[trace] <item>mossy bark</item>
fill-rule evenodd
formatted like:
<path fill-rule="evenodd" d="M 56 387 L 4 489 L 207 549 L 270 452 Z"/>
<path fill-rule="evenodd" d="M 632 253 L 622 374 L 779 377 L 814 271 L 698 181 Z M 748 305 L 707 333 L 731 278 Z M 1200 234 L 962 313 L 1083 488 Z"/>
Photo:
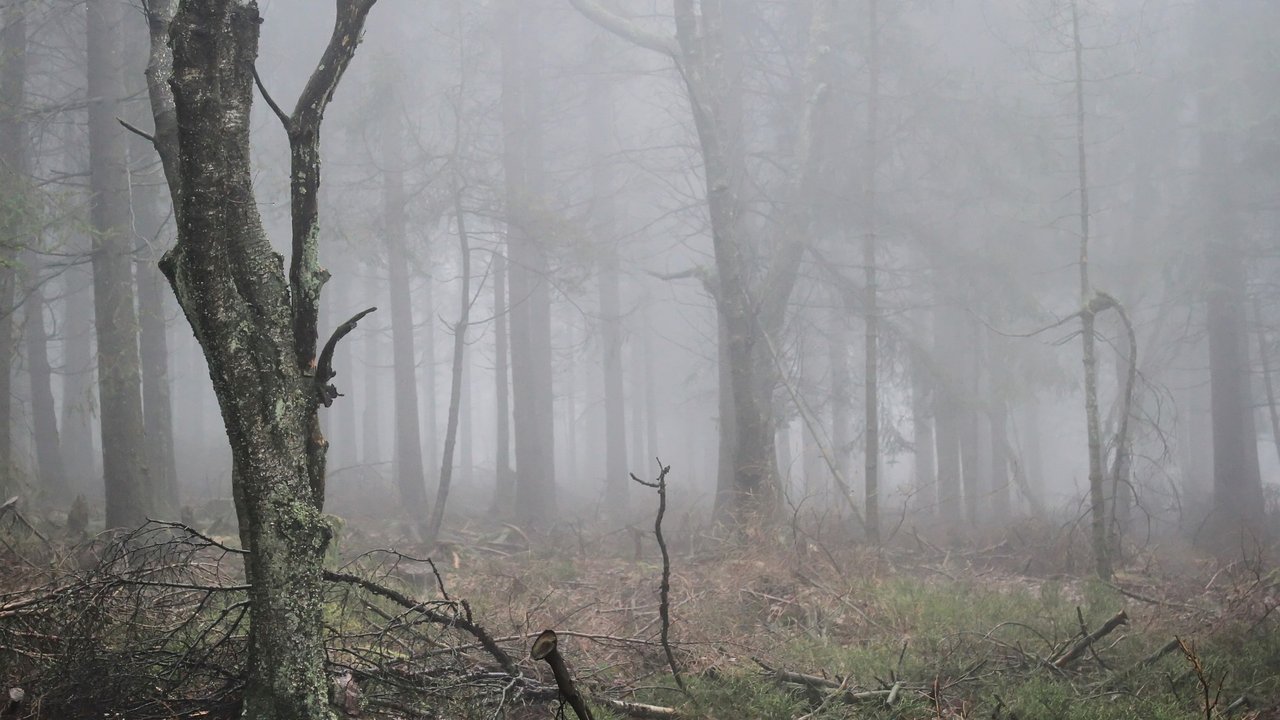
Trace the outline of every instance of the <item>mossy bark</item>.
<path fill-rule="evenodd" d="M 372 0 L 340 2 L 334 36 L 294 115 L 286 119 L 293 151 L 294 233 L 293 262 L 286 278 L 282 257 L 271 248 L 258 214 L 251 178 L 249 128 L 260 20 L 256 2 L 241 0 L 184 0 L 172 22 L 173 92 L 178 151 L 169 176 L 179 218 L 178 242 L 160 263 L 206 357 L 233 455 L 233 487 L 250 588 L 251 623 L 243 716 L 257 720 L 329 720 L 322 618 L 323 556 L 331 534 L 322 519 L 326 441 L 319 431 L 317 408 L 321 398 L 316 366 L 317 302 L 326 274 L 316 258 L 319 123 L 323 110 L 351 57 Z"/>

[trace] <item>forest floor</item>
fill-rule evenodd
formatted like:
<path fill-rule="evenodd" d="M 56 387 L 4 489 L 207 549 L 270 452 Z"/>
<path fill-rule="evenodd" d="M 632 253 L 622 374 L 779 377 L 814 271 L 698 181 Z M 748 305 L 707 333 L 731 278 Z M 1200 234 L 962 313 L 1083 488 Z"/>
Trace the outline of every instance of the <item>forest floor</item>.
<path fill-rule="evenodd" d="M 886 549 L 862 549 L 837 532 L 803 531 L 800 522 L 773 535 L 731 545 L 677 526 L 671 545 L 670 638 L 686 691 L 677 689 L 660 642 L 659 587 L 663 563 L 650 531 L 639 528 L 597 536 L 578 524 L 551 536 L 528 539 L 516 530 L 480 525 L 462 528 L 457 545 L 437 553 L 438 575 L 418 574 L 416 593 L 468 599 L 471 613 L 523 657 L 536 633 L 552 628 L 586 696 L 656 707 L 596 704 L 596 717 L 657 714 L 665 707 L 687 718 L 1280 718 L 1280 636 L 1274 611 L 1280 604 L 1280 574 L 1259 555 L 1230 562 L 1211 559 L 1173 541 L 1131 552 L 1109 584 L 1088 577 L 1088 552 L 1080 537 L 1058 529 L 1028 524 L 979 543 L 944 544 L 908 530 Z M 452 707 L 444 716 L 493 717 L 496 707 L 488 704 Z M 507 717 L 551 717 L 545 705 L 522 711 L 508 705 Z M 525 661 L 526 670 L 551 684 L 548 668 Z"/>
<path fill-rule="evenodd" d="M 1028 523 L 980 541 L 928 537 L 907 527 L 881 550 L 858 546 L 836 526 L 796 522 L 773 533 L 730 544 L 710 536 L 688 519 L 671 527 L 670 642 L 685 690 L 678 689 L 662 646 L 659 589 L 663 565 L 649 525 L 608 532 L 583 522 L 537 536 L 486 520 L 458 521 L 430 563 L 412 558 L 414 548 L 374 531 L 387 523 L 353 518 L 341 530 L 330 560 L 334 590 L 328 600 L 330 659 L 335 678 L 335 704 L 354 716 L 373 718 L 549 718 L 574 712 L 558 705 L 548 665 L 529 659 L 530 642 L 549 628 L 596 717 L 825 718 L 1280 718 L 1280 572 L 1259 553 L 1216 561 L 1172 540 L 1129 551 L 1111 583 L 1088 579 L 1087 551 L 1078 533 Z M 234 716 L 247 621 L 233 540 L 173 524 L 142 530 L 125 545 L 70 545 L 48 562 L 7 540 L 0 597 L 0 679 L 29 693 L 19 717 L 221 718 Z M 56 577 L 35 567 L 53 564 L 62 569 Z"/>

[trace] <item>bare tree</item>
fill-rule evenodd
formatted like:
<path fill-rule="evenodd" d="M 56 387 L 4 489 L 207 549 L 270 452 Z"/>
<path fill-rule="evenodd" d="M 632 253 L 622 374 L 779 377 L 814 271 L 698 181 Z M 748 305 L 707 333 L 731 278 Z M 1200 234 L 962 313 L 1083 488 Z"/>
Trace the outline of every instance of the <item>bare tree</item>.
<path fill-rule="evenodd" d="M 776 460 L 775 421 L 772 396 L 779 378 L 765 351 L 767 338 L 780 330 L 802 256 L 810 219 L 803 200 L 812 189 L 815 178 L 813 123 L 816 109 L 827 89 L 819 79 L 823 43 L 831 12 L 831 0 L 819 0 L 813 14 L 810 47 L 803 79 L 805 102 L 798 125 L 787 194 L 796 211 L 772 251 L 762 250 L 749 241 L 744 219 L 747 188 L 742 101 L 742 29 L 744 7 L 710 0 L 674 0 L 675 37 L 660 34 L 610 11 L 595 0 L 569 0 L 576 9 L 604 29 L 635 44 L 671 58 L 681 74 L 696 129 L 701 156 L 715 263 L 714 279 L 706 283 L 714 295 L 720 329 L 722 388 L 722 463 L 717 498 L 717 514 L 737 525 L 773 517 L 780 499 Z"/>

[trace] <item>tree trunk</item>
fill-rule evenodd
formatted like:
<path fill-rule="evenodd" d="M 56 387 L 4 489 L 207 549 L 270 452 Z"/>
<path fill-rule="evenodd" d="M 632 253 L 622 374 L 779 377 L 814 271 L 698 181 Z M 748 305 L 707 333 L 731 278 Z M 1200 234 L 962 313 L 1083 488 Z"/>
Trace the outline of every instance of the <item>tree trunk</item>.
<path fill-rule="evenodd" d="M 26 5 L 14 2 L 6 8 L 0 33 L 0 188 L 6 201 L 0 209 L 0 234 L 5 239 L 0 245 L 0 490 L 6 499 L 11 492 L 10 480 L 13 468 L 12 447 L 12 427 L 13 363 L 16 341 L 13 324 L 17 278 L 15 270 L 16 248 L 28 235 L 29 222 L 27 200 L 30 137 L 25 119 L 25 99 L 27 72 L 27 39 Z"/>
<path fill-rule="evenodd" d="M 400 107 L 393 101 L 384 107 L 383 148 L 383 195 L 386 251 L 388 262 L 393 369 L 395 387 L 394 398 L 395 428 L 393 473 L 399 492 L 399 511 L 428 537 L 428 509 L 419 416 L 413 312 L 409 275 L 410 256 L 406 244 L 405 198 L 403 171 L 403 146 Z M 428 315 L 428 331 L 434 323 L 434 317 Z M 433 371 L 428 363 L 426 373 L 429 379 Z"/>
<path fill-rule="evenodd" d="M 851 401 L 852 381 L 849 364 L 849 336 L 844 314 L 833 314 L 829 338 L 829 362 L 831 370 L 831 390 L 830 397 L 832 421 L 832 461 L 841 479 L 849 478 L 849 464 L 850 452 L 854 442 L 851 413 L 852 405 Z"/>
<path fill-rule="evenodd" d="M 505 0 L 502 66 L 502 115 L 504 139 L 504 172 L 506 180 L 507 240 L 510 264 L 510 317 L 513 408 L 516 462 L 515 505 L 517 519 L 526 524 L 539 525 L 549 523 L 555 507 L 553 379 L 550 338 L 550 294 L 545 253 L 535 235 L 536 217 L 542 189 L 539 78 L 539 53 L 531 4 L 526 0 Z"/>
<path fill-rule="evenodd" d="M 52 371 L 49 360 L 47 334 L 44 322 L 46 303 L 43 287 L 42 268 L 43 264 L 37 252 L 27 252 L 24 259 L 26 298 L 24 302 L 25 328 L 28 373 L 31 385 L 32 417 L 38 469 L 37 477 L 39 486 L 46 499 L 56 502 L 69 499 L 69 488 L 60 448 L 56 408 L 52 388 Z"/>
<path fill-rule="evenodd" d="M 498 516 L 507 516 L 512 512 L 514 501 L 514 475 L 510 460 L 510 444 L 509 367 L 508 318 L 506 258 L 501 247 L 495 251 L 493 263 L 494 285 L 495 348 L 494 357 L 496 436 L 495 471 L 495 487 L 492 507 Z"/>
<path fill-rule="evenodd" d="M 387 459 L 381 445 L 382 433 L 382 396 L 379 379 L 384 373 L 383 362 L 384 354 L 381 348 L 381 328 L 372 319 L 365 334 L 363 371 L 364 389 L 362 395 L 362 430 L 360 463 L 368 470 L 379 472 L 376 467 Z M 367 278 L 366 299 L 371 303 L 380 303 L 383 290 L 377 267 L 366 265 Z"/>
<path fill-rule="evenodd" d="M 992 491 L 992 515 L 996 522 L 1003 524 L 1011 520 L 1011 489 L 1009 479 L 1009 462 L 1008 409 L 1003 399 L 993 397 L 988 415 L 990 431 L 990 453 L 992 474 L 990 484 Z"/>
<path fill-rule="evenodd" d="M 879 396 L 878 358 L 879 320 L 877 278 L 877 166 L 879 70 L 879 24 L 877 0 L 869 0 L 868 25 L 869 46 L 868 57 L 869 62 L 868 125 L 865 187 L 867 215 L 867 229 L 864 238 L 862 255 L 865 277 L 865 364 L 864 387 L 865 429 L 864 437 L 865 485 L 865 509 L 867 540 L 873 544 L 880 543 L 879 492 Z"/>
<path fill-rule="evenodd" d="M 157 494 L 147 470 L 138 343 L 138 318 L 135 310 L 128 172 L 123 128 L 117 121 L 123 88 L 120 61 L 121 5 L 113 0 L 86 0 L 90 169 L 92 247 L 103 467 L 106 492 L 106 521 L 109 528 L 136 527 L 157 509 Z"/>
<path fill-rule="evenodd" d="M 1230 66 L 1240 51 L 1228 45 L 1239 14 L 1234 6 L 1224 13 L 1217 3 L 1200 2 L 1198 15 L 1204 70 L 1199 98 L 1200 154 L 1203 207 L 1201 218 L 1205 245 L 1206 311 L 1213 451 L 1214 528 L 1217 542 L 1237 553 L 1241 542 L 1264 542 L 1264 500 L 1261 483 L 1251 385 L 1246 316 L 1248 274 L 1241 235 L 1245 232 L 1235 204 L 1240 194 L 1237 139 L 1231 136 L 1233 110 L 1240 104 L 1215 71 L 1220 66 Z"/>
<path fill-rule="evenodd" d="M 938 511 L 945 527 L 952 530 L 958 528 L 962 521 L 963 513 L 961 504 L 961 452 L 960 439 L 963 420 L 954 373 L 949 372 L 939 377 L 934 389 L 934 413 L 936 426 L 938 505 Z M 956 311 L 950 308 L 940 308 L 935 311 L 934 330 L 935 356 L 941 358 L 955 358 L 957 350 L 953 341 L 959 319 Z"/>
<path fill-rule="evenodd" d="M 242 716 L 250 720 L 329 720 L 323 617 L 323 556 L 331 533 L 322 517 L 326 441 L 319 431 L 317 408 L 337 397 L 331 380 L 332 342 L 317 359 L 317 322 L 320 290 L 328 275 L 318 264 L 319 129 L 323 113 L 352 55 L 373 0 L 340 0 L 333 37 L 287 124 L 291 146 L 292 252 L 288 278 L 263 229 L 252 184 L 249 135 L 254 69 L 261 21 L 256 3 L 242 0 L 183 2 L 172 24 L 173 90 L 177 122 L 173 181 L 180 199 L 178 241 L 160 264 L 204 352 L 233 455 L 232 480 L 249 589 L 250 618 Z"/>
<path fill-rule="evenodd" d="M 458 435 L 464 368 L 466 357 L 466 337 L 469 325 L 471 301 L 470 278 L 470 240 L 467 232 L 461 192 L 455 176 L 453 193 L 455 220 L 459 243 L 461 286 L 459 318 L 453 329 L 454 339 L 452 352 L 450 400 L 446 423 L 446 431 L 435 503 L 424 539 L 428 547 L 433 547 L 438 538 L 451 485 L 455 447 Z"/>
<path fill-rule="evenodd" d="M 928 356 L 930 343 L 924 318 L 917 322 L 917 346 L 909 350 L 909 367 L 911 387 L 911 402 L 915 492 L 919 495 L 914 505 L 927 516 L 935 515 L 938 495 L 935 452 L 936 448 L 934 426 L 935 400 L 937 394 Z"/>
<path fill-rule="evenodd" d="M 90 494 L 100 489 L 94 450 L 93 409 L 95 405 L 95 390 L 92 341 L 94 314 L 91 290 L 92 277 L 87 267 L 73 265 L 64 272 L 63 294 L 65 298 L 61 328 L 63 339 L 63 365 L 61 373 L 63 384 L 61 411 L 61 451 L 70 489 L 76 493 Z"/>

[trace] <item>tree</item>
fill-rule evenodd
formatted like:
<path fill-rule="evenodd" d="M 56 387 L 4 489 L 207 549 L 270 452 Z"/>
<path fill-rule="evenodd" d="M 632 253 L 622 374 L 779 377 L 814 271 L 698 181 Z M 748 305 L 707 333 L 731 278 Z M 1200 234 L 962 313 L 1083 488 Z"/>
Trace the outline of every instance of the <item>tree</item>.
<path fill-rule="evenodd" d="M 779 504 L 773 393 L 779 379 L 767 348 L 784 323 L 787 304 L 795 283 L 811 219 L 806 203 L 816 178 L 814 118 L 827 86 L 819 81 L 825 36 L 831 13 L 831 0 L 818 0 L 813 13 L 809 52 L 802 81 L 804 101 L 790 158 L 795 166 L 785 189 L 786 199 L 794 209 L 775 243 L 752 243 L 746 221 L 748 182 L 746 167 L 746 139 L 743 127 L 742 46 L 745 4 L 729 6 L 707 0 L 674 0 L 675 37 L 659 34 L 608 10 L 594 0 L 570 0 L 575 8 L 602 28 L 641 47 L 671 58 L 680 72 L 694 123 L 703 166 L 703 177 L 715 265 L 714 277 L 707 282 L 716 304 L 721 346 L 721 471 L 716 503 L 718 515 L 737 526 L 771 520 Z"/>
<path fill-rule="evenodd" d="M 1230 78 L 1240 70 L 1235 48 L 1242 46 L 1248 3 L 1200 3 L 1196 12 L 1204 61 L 1198 99 L 1202 218 L 1205 256 L 1206 322 L 1210 376 L 1210 405 L 1212 426 L 1215 526 L 1228 547 L 1237 548 L 1240 533 L 1261 533 L 1264 508 L 1251 389 L 1246 315 L 1248 278 L 1243 245 L 1245 229 L 1238 206 L 1240 170 L 1232 114 L 1241 104 Z"/>
<path fill-rule="evenodd" d="M 240 0 L 184 0 L 171 22 L 172 67 L 167 84 L 159 72 L 150 89 L 156 120 L 155 146 L 162 157 L 178 217 L 178 239 L 160 263 L 205 355 L 232 451 L 232 485 L 249 583 L 250 629 L 243 716 L 252 719 L 329 719 L 322 619 L 322 559 L 332 533 L 323 517 L 326 441 L 319 429 L 318 406 L 331 404 L 337 392 L 329 383 L 334 345 L 364 313 L 340 327 L 317 358 L 318 300 L 328 274 L 318 261 L 319 140 L 322 117 L 353 55 L 373 0 L 338 0 L 333 35 L 290 116 L 269 102 L 285 126 L 290 141 L 292 242 L 288 275 L 268 241 L 257 210 L 250 170 L 249 124 L 261 19 L 256 2 Z M 151 5 L 153 55 L 162 51 L 165 3 Z"/>
<path fill-rule="evenodd" d="M 419 417 L 413 314 L 406 242 L 405 196 L 403 164 L 403 131 L 400 107 L 393 100 L 380 109 L 384 119 L 382 130 L 383 217 L 388 266 L 388 287 L 390 299 L 394 386 L 395 439 L 393 469 L 400 498 L 400 511 L 421 523 L 419 529 L 424 530 L 428 509 Z M 427 378 L 435 377 L 428 357 Z"/>
<path fill-rule="evenodd" d="M 23 118 L 27 75 L 27 32 L 25 3 L 15 2 L 6 7 L 3 19 L 4 26 L 0 31 L 0 187 L 4 198 L 0 207 L 0 231 L 4 240 L 0 247 L 0 487 L 7 496 L 10 490 L 8 483 L 11 470 L 11 411 L 12 363 L 15 348 L 13 323 L 16 277 L 15 266 L 16 248 L 14 240 L 24 234 L 26 186 L 28 181 L 28 150 L 30 142 L 27 126 Z"/>
<path fill-rule="evenodd" d="M 132 267 L 133 246 L 130 219 L 129 176 L 124 130 L 119 121 L 119 100 L 124 94 L 121 58 L 122 4 L 115 0 L 88 0 L 86 4 L 87 32 L 88 96 L 93 288 L 98 356 L 98 372 L 103 468 L 106 491 L 106 523 L 109 528 L 136 527 L 152 515 L 158 499 L 148 480 L 142 406 L 138 328 Z"/>
<path fill-rule="evenodd" d="M 538 235 L 537 215 L 544 187 L 541 129 L 540 60 L 535 27 L 537 4 L 526 0 L 505 0 L 503 16 L 502 89 L 503 165 L 505 179 L 510 328 L 510 349 L 516 469 L 515 502 L 516 517 L 524 523 L 548 523 L 555 506 L 555 492 L 553 380 L 551 342 L 551 310 L 547 255 Z"/>

